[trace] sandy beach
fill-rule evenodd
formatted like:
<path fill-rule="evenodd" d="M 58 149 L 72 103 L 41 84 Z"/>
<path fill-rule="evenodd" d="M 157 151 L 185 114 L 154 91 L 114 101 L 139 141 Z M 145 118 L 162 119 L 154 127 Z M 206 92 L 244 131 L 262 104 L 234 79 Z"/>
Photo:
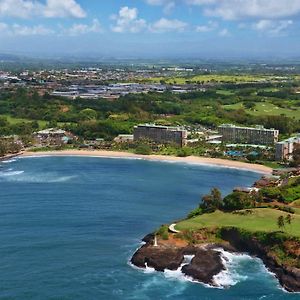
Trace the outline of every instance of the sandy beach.
<path fill-rule="evenodd" d="M 244 162 L 234 161 L 223 159 L 191 156 L 187 157 L 164 156 L 162 155 L 140 155 L 131 153 L 114 151 L 96 150 L 64 150 L 62 151 L 36 152 L 30 152 L 26 151 L 20 155 L 24 157 L 47 156 L 89 156 L 93 157 L 114 158 L 121 158 L 142 159 L 152 161 L 164 161 L 173 162 L 194 164 L 201 165 L 211 165 L 223 167 L 233 168 L 245 170 L 252 171 L 265 174 L 271 174 L 273 169 L 262 165 L 245 163 Z"/>

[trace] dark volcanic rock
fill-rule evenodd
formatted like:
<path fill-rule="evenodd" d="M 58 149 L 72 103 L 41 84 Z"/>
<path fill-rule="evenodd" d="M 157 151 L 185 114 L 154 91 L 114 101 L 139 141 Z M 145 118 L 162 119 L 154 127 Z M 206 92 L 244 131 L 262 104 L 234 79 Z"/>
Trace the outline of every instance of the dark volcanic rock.
<path fill-rule="evenodd" d="M 196 253 L 190 264 L 186 265 L 182 267 L 182 272 L 186 275 L 190 276 L 194 279 L 203 283 L 214 285 L 213 277 L 225 269 L 222 262 L 220 253 L 211 249 L 199 249 Z"/>
<path fill-rule="evenodd" d="M 154 268 L 157 271 L 164 271 L 165 269 L 176 270 L 180 267 L 184 260 L 184 255 L 195 255 L 189 264 L 182 266 L 182 272 L 187 275 L 198 281 L 209 284 L 213 284 L 213 276 L 224 270 L 221 258 L 220 253 L 210 248 L 205 249 L 200 247 L 190 246 L 180 248 L 174 247 L 154 247 L 151 240 L 135 252 L 131 260 L 134 265 L 141 268 L 145 268 L 146 266 Z"/>
<path fill-rule="evenodd" d="M 184 255 L 182 249 L 172 248 L 167 248 L 155 247 L 146 244 L 139 249 L 132 257 L 131 262 L 136 266 L 141 268 L 145 268 L 146 266 L 151 267 L 158 271 L 164 271 L 164 269 L 175 270 L 179 268 L 182 263 L 184 259 Z"/>
<path fill-rule="evenodd" d="M 155 236 L 154 233 L 151 233 L 147 235 L 142 239 L 143 242 L 148 243 L 153 242 Z"/>

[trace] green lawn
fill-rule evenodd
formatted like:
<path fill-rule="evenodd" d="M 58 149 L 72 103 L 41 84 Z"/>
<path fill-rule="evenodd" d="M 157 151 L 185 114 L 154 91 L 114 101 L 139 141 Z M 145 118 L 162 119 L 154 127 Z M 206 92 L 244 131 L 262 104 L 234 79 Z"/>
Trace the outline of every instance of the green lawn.
<path fill-rule="evenodd" d="M 0 115 L 0 117 L 6 118 L 9 123 L 13 125 L 16 124 L 20 123 L 24 123 L 33 122 L 34 120 L 27 119 L 23 118 L 16 118 L 9 115 Z M 38 122 L 40 128 L 46 128 L 48 123 L 47 121 L 41 120 L 36 121 Z M 58 126 L 63 126 L 71 123 L 57 122 Z"/>
<path fill-rule="evenodd" d="M 176 226 L 176 230 L 186 230 L 190 229 L 194 230 L 199 229 L 206 227 L 222 227 L 231 226 L 243 229 L 254 232 L 257 231 L 266 231 L 264 232 L 278 231 L 279 229 L 277 225 L 277 218 L 282 215 L 283 216 L 288 215 L 285 212 L 273 209 L 265 208 L 258 209 L 253 209 L 253 214 L 244 216 L 230 213 L 226 213 L 219 211 L 210 214 L 206 214 L 180 222 Z M 286 232 L 292 235 L 300 237 L 300 217 L 298 209 L 297 212 L 293 217 L 292 225 L 286 225 Z"/>
<path fill-rule="evenodd" d="M 295 108 L 287 109 L 289 108 L 281 108 L 271 103 L 267 102 L 257 102 L 255 108 L 250 110 L 246 108 L 246 111 L 250 114 L 257 116 L 275 115 L 279 115 L 283 114 L 287 116 L 288 117 L 295 118 L 299 120 L 300 120 L 300 109 L 299 107 Z M 231 110 L 238 110 L 236 109 L 244 108 L 243 103 L 235 103 L 237 104 L 229 105 L 223 105 L 224 109 Z"/>
<path fill-rule="evenodd" d="M 23 122 L 27 123 L 28 122 L 32 122 L 33 120 L 21 118 L 16 118 L 9 115 L 0 115 L 0 117 L 6 118 L 9 123 L 12 124 L 22 123 Z M 38 122 L 40 127 L 45 127 L 47 123 L 47 121 L 39 120 Z"/>

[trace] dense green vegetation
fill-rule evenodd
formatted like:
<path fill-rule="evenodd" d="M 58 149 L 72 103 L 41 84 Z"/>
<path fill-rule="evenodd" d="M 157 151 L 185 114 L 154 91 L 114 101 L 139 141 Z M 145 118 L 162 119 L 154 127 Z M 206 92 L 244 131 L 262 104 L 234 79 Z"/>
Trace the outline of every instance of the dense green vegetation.
<path fill-rule="evenodd" d="M 193 92 L 185 94 L 174 94 L 167 92 L 161 94 L 157 93 L 126 95 L 114 101 L 102 99 L 97 100 L 79 99 L 75 100 L 53 97 L 48 94 L 40 96 L 37 92 L 21 88 L 15 91 L 1 91 L 0 96 L 0 126 L 1 134 L 7 134 L 33 131 L 37 129 L 55 125 L 70 130 L 76 134 L 87 139 L 104 138 L 109 140 L 120 133 L 131 133 L 133 125 L 144 122 L 154 122 L 167 125 L 190 125 L 195 126 L 202 125 L 214 128 L 219 124 L 228 122 L 245 125 L 261 124 L 267 127 L 274 127 L 280 130 L 284 136 L 294 132 L 300 131 L 299 111 L 300 107 L 300 94 L 296 93 L 294 87 L 297 83 L 280 84 L 271 83 L 233 84 L 223 84 L 222 87 L 210 88 L 206 91 Z M 8 124 L 4 124 L 7 120 Z"/>

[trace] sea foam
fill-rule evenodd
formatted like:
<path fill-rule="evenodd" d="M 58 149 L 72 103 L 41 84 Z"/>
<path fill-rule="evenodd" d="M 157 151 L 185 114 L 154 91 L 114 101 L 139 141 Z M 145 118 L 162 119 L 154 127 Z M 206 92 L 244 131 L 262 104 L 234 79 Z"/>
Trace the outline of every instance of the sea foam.
<path fill-rule="evenodd" d="M 223 288 L 227 288 L 231 286 L 233 286 L 242 281 L 243 281 L 247 280 L 248 276 L 240 274 L 238 269 L 241 263 L 246 261 L 253 260 L 255 259 L 247 254 L 243 254 L 231 253 L 220 248 L 221 249 L 216 249 L 216 251 L 220 252 L 222 262 L 225 268 L 225 270 L 221 271 L 219 274 L 215 275 L 213 279 L 216 286 L 216 287 Z"/>

